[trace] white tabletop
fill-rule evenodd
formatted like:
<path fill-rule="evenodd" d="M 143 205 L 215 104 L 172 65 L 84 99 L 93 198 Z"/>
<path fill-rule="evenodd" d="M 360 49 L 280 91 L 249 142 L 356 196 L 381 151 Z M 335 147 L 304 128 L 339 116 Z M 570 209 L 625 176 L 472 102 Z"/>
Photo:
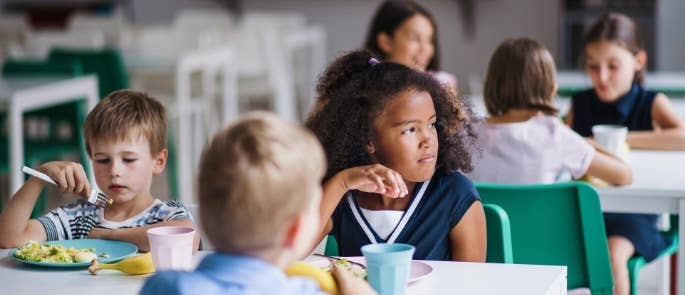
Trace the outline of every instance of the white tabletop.
<path fill-rule="evenodd" d="M 645 74 L 645 87 L 661 91 L 685 91 L 685 72 L 650 72 Z M 566 90 L 583 89 L 592 87 L 590 79 L 584 72 L 578 71 L 560 71 L 557 75 L 557 80 L 559 89 Z"/>
<path fill-rule="evenodd" d="M 433 272 L 426 277 L 409 285 L 408 294 L 453 294 L 457 292 L 465 294 L 566 294 L 566 266 L 544 266 L 501 264 L 467 263 L 436 261 L 423 261 L 433 267 Z M 137 294 L 148 275 L 128 276 L 115 271 L 103 270 L 95 276 L 90 275 L 86 269 L 62 269 L 35 267 L 18 262 L 8 257 L 9 250 L 0 250 L 0 285 L 3 294 L 96 294 L 100 295 L 113 294 L 118 295 Z M 200 252 L 194 256 L 194 263 L 198 263 L 207 252 Z"/>
<path fill-rule="evenodd" d="M 660 213 L 665 212 L 678 213 L 677 201 L 685 196 L 685 175 L 681 172 L 685 164 L 685 151 L 659 151 L 633 150 L 629 152 L 627 160 L 632 168 L 634 183 L 628 186 L 618 187 L 606 187 L 597 189 L 601 197 L 603 210 L 608 211 L 642 213 Z"/>

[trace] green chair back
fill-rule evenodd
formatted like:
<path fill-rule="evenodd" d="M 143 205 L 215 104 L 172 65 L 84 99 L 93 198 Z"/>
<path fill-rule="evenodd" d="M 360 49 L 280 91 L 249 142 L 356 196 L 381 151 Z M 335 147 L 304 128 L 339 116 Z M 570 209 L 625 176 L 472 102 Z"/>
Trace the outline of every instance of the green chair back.
<path fill-rule="evenodd" d="M 54 61 L 78 61 L 82 66 L 85 74 L 96 74 L 98 78 L 99 95 L 101 99 L 113 91 L 129 88 L 129 78 L 122 58 L 118 50 L 114 48 L 96 49 L 78 49 L 52 48 L 49 54 L 49 60 Z"/>
<path fill-rule="evenodd" d="M 45 76 L 79 76 L 83 74 L 83 68 L 80 63 L 69 61 L 45 60 L 28 60 L 8 59 L 3 64 L 2 71 L 3 76 L 26 76 L 30 77 Z"/>
<path fill-rule="evenodd" d="M 507 214 L 503 208 L 494 204 L 484 204 L 483 206 L 485 214 L 487 227 L 487 256 L 486 261 L 496 263 L 513 263 L 513 258 L 510 222 Z"/>
<path fill-rule="evenodd" d="M 333 235 L 327 235 L 327 239 L 324 254 L 330 256 L 338 256 L 339 254 L 338 246 L 337 241 Z"/>
<path fill-rule="evenodd" d="M 499 205 L 505 210 L 510 220 L 513 255 L 513 262 L 518 264 L 563 265 L 567 266 L 567 285 L 569 289 L 588 287 L 593 294 L 612 294 L 613 284 L 606 236 L 599 198 L 595 190 L 587 184 L 574 182 L 547 185 L 510 185 L 476 184 L 483 203 Z"/>
<path fill-rule="evenodd" d="M 25 163 L 30 166 L 51 160 L 59 159 L 75 154 L 79 154 L 83 163 L 88 160 L 85 150 L 85 144 L 81 128 L 85 122 L 86 106 L 84 102 L 71 102 L 29 112 L 23 116 L 28 120 L 46 120 L 49 125 L 48 135 L 44 138 L 25 138 L 24 151 Z M 2 67 L 2 74 L 6 77 L 47 77 L 51 76 L 70 77 L 76 77 L 83 74 L 83 67 L 79 62 L 64 60 L 25 60 L 7 59 Z M 5 112 L 0 112 L 0 170 L 0 174 L 7 174 L 9 170 L 8 163 L 9 150 L 7 121 Z M 43 213 L 45 209 L 45 194 L 43 194 L 34 208 L 32 216 L 35 217 Z M 63 135 L 65 128 L 68 128 L 67 133 L 68 137 Z"/>
<path fill-rule="evenodd" d="M 670 229 L 661 233 L 672 241 L 668 246 L 659 253 L 658 258 L 663 259 L 677 253 L 679 244 L 679 236 L 678 231 L 679 227 L 677 215 L 670 215 Z M 639 271 L 648 263 L 643 256 L 636 255 L 628 261 L 628 268 L 631 287 L 631 295 L 638 295 L 638 285 Z"/>

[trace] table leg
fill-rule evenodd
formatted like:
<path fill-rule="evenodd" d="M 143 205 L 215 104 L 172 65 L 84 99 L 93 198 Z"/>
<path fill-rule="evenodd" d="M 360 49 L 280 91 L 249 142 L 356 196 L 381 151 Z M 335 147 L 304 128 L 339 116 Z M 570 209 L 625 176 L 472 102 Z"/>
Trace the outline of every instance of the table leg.
<path fill-rule="evenodd" d="M 685 271 L 681 271 L 685 268 L 685 255 L 681 255 L 685 252 L 685 243 L 681 242 L 680 241 L 678 249 L 677 267 L 678 271 L 677 276 L 677 282 L 678 294 L 685 294 Z M 679 218 L 679 237 L 685 237 L 685 199 L 680 199 L 679 202 Z"/>

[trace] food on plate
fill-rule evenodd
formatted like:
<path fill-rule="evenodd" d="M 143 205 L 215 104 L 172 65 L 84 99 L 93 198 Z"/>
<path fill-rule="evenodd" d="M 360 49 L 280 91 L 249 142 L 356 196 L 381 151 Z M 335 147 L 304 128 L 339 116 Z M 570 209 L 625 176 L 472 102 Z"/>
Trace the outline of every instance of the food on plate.
<path fill-rule="evenodd" d="M 74 255 L 74 262 L 81 263 L 87 262 L 88 263 L 92 261 L 97 259 L 97 257 L 94 252 L 80 251 Z"/>
<path fill-rule="evenodd" d="M 17 249 L 14 256 L 20 259 L 33 262 L 63 263 L 67 264 L 68 263 L 89 262 L 88 258 L 95 258 L 95 248 L 89 248 L 77 249 L 73 247 L 67 248 L 65 246 L 57 244 L 52 245 L 47 243 L 43 244 L 34 241 L 30 241 L 25 245 Z"/>
<path fill-rule="evenodd" d="M 333 260 L 332 264 L 336 267 L 341 267 L 346 269 L 356 277 L 366 280 L 367 279 L 367 275 L 366 270 L 358 265 L 352 263 L 345 258 L 341 258 L 339 259 Z M 324 270 L 326 270 L 330 272 L 332 270 L 332 266 L 324 268 Z"/>

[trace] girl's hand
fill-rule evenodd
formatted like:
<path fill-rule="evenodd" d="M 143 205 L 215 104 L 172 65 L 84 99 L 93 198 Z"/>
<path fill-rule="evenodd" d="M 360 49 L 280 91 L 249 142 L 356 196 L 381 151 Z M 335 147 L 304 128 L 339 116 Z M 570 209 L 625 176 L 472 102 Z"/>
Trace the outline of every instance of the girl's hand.
<path fill-rule="evenodd" d="M 342 179 L 345 190 L 359 190 L 365 192 L 381 194 L 388 197 L 394 198 L 403 197 L 408 194 L 408 190 L 402 176 L 397 172 L 380 164 L 373 164 L 373 165 L 353 167 L 343 171 Z"/>
<path fill-rule="evenodd" d="M 57 184 L 59 191 L 63 193 L 72 193 L 86 197 L 88 197 L 90 193 L 90 185 L 87 177 L 82 165 L 72 162 L 56 161 L 43 164 L 36 169 L 50 176 Z"/>
<path fill-rule="evenodd" d="M 377 294 L 371 287 L 367 282 L 360 278 L 356 277 L 348 270 L 343 267 L 333 267 L 333 275 L 336 280 L 338 287 L 340 295 L 354 294 L 365 295 Z"/>

